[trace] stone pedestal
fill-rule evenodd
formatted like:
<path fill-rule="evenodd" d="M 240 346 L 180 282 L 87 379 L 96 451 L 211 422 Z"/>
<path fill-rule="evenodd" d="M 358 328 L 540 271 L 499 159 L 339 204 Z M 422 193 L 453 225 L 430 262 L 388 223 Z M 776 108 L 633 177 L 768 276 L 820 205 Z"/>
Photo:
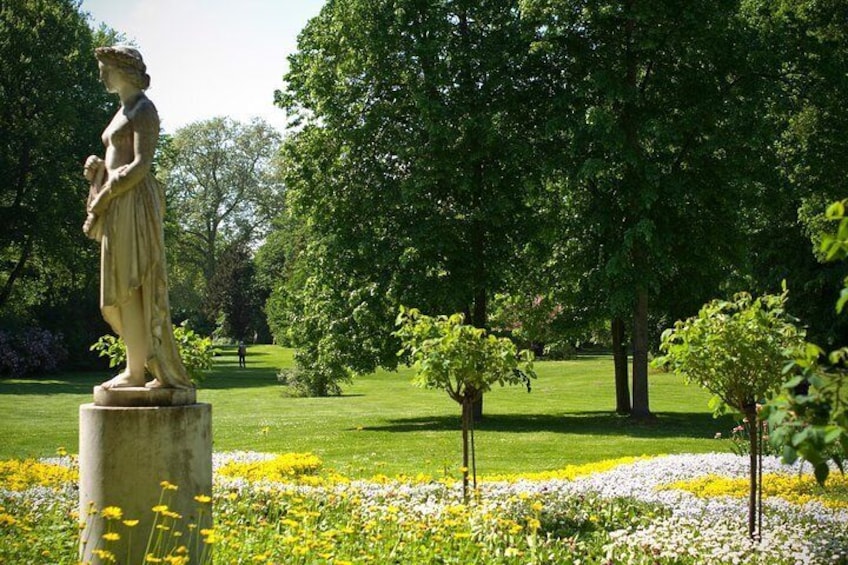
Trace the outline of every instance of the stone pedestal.
<path fill-rule="evenodd" d="M 82 562 L 105 563 L 96 550 L 109 550 L 120 564 L 144 563 L 146 549 L 152 532 L 154 545 L 160 533 L 173 549 L 185 544 L 192 558 L 191 563 L 197 563 L 203 550 L 202 535 L 198 544 L 199 529 L 211 527 L 211 503 L 194 499 L 198 495 L 212 496 L 212 463 L 211 404 L 196 404 L 194 390 L 129 388 L 106 391 L 95 386 L 95 403 L 80 406 L 80 520 L 85 525 L 81 533 L 80 558 Z M 102 512 L 107 507 L 121 508 L 120 518 L 112 511 Z M 178 488 L 162 487 L 163 480 Z M 159 550 L 156 557 L 167 555 L 167 551 Z M 181 532 L 180 536 L 172 536 L 175 531 Z"/>

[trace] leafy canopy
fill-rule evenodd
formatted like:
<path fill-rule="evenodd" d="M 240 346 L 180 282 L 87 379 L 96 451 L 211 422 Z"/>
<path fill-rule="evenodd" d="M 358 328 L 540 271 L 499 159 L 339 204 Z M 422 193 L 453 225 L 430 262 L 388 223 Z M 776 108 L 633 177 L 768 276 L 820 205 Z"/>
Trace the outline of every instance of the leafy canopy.
<path fill-rule="evenodd" d="M 783 386 L 783 393 L 767 405 L 764 414 L 773 428 L 772 441 L 784 445 L 784 460 L 792 462 L 801 457 L 812 464 L 817 481 L 824 484 L 830 472 L 828 461 L 834 461 L 842 471 L 845 456 L 848 452 L 848 394 L 846 390 L 846 363 L 848 359 L 848 346 L 842 346 L 826 354 L 824 349 L 813 343 L 806 343 L 795 351 L 795 358 L 790 367 L 794 374 Z M 848 217 L 846 213 L 847 200 L 832 203 L 826 213 L 826 219 L 838 222 L 837 231 L 824 235 L 819 252 L 829 261 L 848 259 Z M 838 313 L 842 313 L 848 300 L 848 278 L 846 278 L 835 308 Z"/>
<path fill-rule="evenodd" d="M 655 360 L 654 365 L 665 366 L 716 395 L 711 403 L 717 414 L 722 413 L 728 406 L 743 413 L 749 412 L 755 404 L 779 388 L 782 378 L 782 370 L 793 350 L 803 343 L 804 331 L 796 326 L 793 319 L 784 309 L 788 293 L 785 287 L 780 295 L 765 295 L 755 299 L 748 293 L 738 293 L 730 300 L 714 300 L 703 306 L 697 315 L 684 321 L 677 321 L 674 327 L 663 332 L 660 350 L 664 355 Z"/>
<path fill-rule="evenodd" d="M 404 347 L 400 354 L 407 353 L 418 370 L 413 383 L 425 388 L 445 390 L 451 398 L 460 404 L 475 400 L 494 385 L 525 384 L 530 388 L 530 378 L 535 378 L 532 352 L 525 350 L 518 353 L 514 344 L 510 339 L 487 334 L 485 330 L 464 324 L 464 316 L 460 314 L 433 317 L 421 314 L 417 309 L 402 308 L 396 320 L 399 328 L 396 332 Z"/>

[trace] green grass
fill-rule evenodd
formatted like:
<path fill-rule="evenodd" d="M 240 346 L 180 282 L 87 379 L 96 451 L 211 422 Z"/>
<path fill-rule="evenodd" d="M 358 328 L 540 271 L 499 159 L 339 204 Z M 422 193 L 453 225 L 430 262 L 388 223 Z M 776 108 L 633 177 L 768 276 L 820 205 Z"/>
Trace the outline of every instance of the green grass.
<path fill-rule="evenodd" d="M 215 451 L 246 450 L 277 452 L 313 452 L 322 458 L 326 466 L 353 476 L 406 473 L 455 474 L 460 461 L 459 407 L 443 392 L 419 389 L 410 384 L 413 372 L 408 368 L 395 373 L 381 371 L 355 380 L 339 398 L 290 398 L 276 380 L 277 368 L 292 365 L 292 350 L 271 346 L 250 347 L 247 369 L 238 369 L 235 349 L 225 349 L 198 393 L 198 401 L 212 403 L 214 447 Z M 482 474 L 548 470 L 568 465 L 630 455 L 729 450 L 727 442 L 713 439 L 716 431 L 728 436 L 734 419 L 714 420 L 707 408 L 708 394 L 671 374 L 652 373 L 650 385 L 651 405 L 657 420 L 639 424 L 614 414 L 613 359 L 600 355 L 555 362 L 537 362 L 538 379 L 533 381 L 531 394 L 521 387 L 500 388 L 485 396 L 485 418 L 476 431 L 478 472 Z M 91 401 L 91 388 L 108 377 L 105 373 L 66 374 L 47 380 L 0 380 L 0 459 L 52 455 L 59 446 L 77 452 L 78 407 Z"/>

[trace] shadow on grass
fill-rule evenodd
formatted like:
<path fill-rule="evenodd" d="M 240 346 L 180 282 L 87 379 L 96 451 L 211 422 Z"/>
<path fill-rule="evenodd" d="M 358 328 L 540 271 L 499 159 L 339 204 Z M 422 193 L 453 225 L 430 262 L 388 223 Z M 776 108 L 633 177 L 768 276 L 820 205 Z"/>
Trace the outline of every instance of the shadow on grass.
<path fill-rule="evenodd" d="M 215 358 L 218 359 L 229 357 L 237 358 L 238 355 L 237 346 L 215 346 Z M 248 347 L 246 355 L 246 359 L 249 361 L 251 357 L 261 357 L 270 355 L 266 352 L 257 350 L 252 350 Z"/>
<path fill-rule="evenodd" d="M 93 394 L 93 387 L 111 378 L 114 372 L 105 371 L 94 373 L 64 373 L 54 378 L 26 379 L 0 379 L 0 395 L 44 395 L 67 394 Z M 266 367 L 262 368 L 239 368 L 236 360 L 231 363 L 217 363 L 199 386 L 200 390 L 214 390 L 265 387 L 278 384 L 276 376 L 276 369 Z"/>
<path fill-rule="evenodd" d="M 669 437 L 712 438 L 717 431 L 727 432 L 735 424 L 732 415 L 716 419 L 707 413 L 681 413 L 663 412 L 655 413 L 656 418 L 648 421 L 637 421 L 605 411 L 565 412 L 557 415 L 517 414 L 495 414 L 486 416 L 475 428 L 480 431 L 515 433 L 550 432 L 554 433 L 623 436 L 638 438 L 648 438 Z M 365 426 L 364 431 L 407 432 L 434 431 L 451 431 L 460 429 L 459 413 L 456 417 L 445 416 L 395 419 L 385 426 Z"/>
<path fill-rule="evenodd" d="M 111 374 L 105 371 L 101 373 L 84 373 L 64 374 L 60 377 L 55 378 L 31 379 L 0 379 L 0 395 L 45 395 L 68 394 L 93 394 L 93 387 L 111 378 Z"/>
<path fill-rule="evenodd" d="M 277 369 L 265 367 L 259 368 L 251 368 L 249 364 L 246 368 L 239 368 L 236 360 L 232 362 L 218 362 L 200 385 L 199 389 L 207 389 L 216 390 L 242 388 L 265 387 L 278 384 L 277 377 Z"/>

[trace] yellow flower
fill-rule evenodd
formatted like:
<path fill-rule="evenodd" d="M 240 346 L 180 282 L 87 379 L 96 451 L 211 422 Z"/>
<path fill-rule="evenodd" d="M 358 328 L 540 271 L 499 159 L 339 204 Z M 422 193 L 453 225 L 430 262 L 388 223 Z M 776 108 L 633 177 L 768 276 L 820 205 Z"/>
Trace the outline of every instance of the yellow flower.
<path fill-rule="evenodd" d="M 135 519 L 129 519 L 127 520 L 123 520 L 123 524 L 128 527 L 133 527 L 139 524 L 139 520 Z"/>
<path fill-rule="evenodd" d="M 161 563 L 163 559 L 155 557 L 153 554 L 148 554 L 145 559 L 145 562 L 150 563 Z"/>
<path fill-rule="evenodd" d="M 211 502 L 212 498 L 206 495 L 198 495 L 194 497 L 194 500 L 199 503 L 203 504 Z"/>
<path fill-rule="evenodd" d="M 164 512 L 168 510 L 168 506 L 166 505 L 157 505 L 153 507 L 152 506 L 152 511 L 156 513 L 160 513 Z"/>
<path fill-rule="evenodd" d="M 101 511 L 101 515 L 104 519 L 111 520 L 120 520 L 122 517 L 122 509 L 116 506 L 107 506 Z"/>
<path fill-rule="evenodd" d="M 537 512 L 541 511 L 543 507 L 542 503 L 537 501 L 538 502 L 534 502 L 531 506 L 531 509 Z"/>
<path fill-rule="evenodd" d="M 102 538 L 107 541 L 118 541 L 120 538 L 120 534 L 116 532 L 109 532 L 102 535 Z"/>
<path fill-rule="evenodd" d="M 5 513 L 0 513 L 0 526 L 12 526 L 17 523 L 17 519 L 13 516 L 9 514 Z"/>
<path fill-rule="evenodd" d="M 56 453 L 59 457 L 63 457 L 67 455 L 68 453 L 65 447 L 61 447 L 57 448 Z"/>
<path fill-rule="evenodd" d="M 160 486 L 165 490 L 178 490 L 178 486 L 173 484 L 166 480 L 161 482 L 160 481 Z"/>
<path fill-rule="evenodd" d="M 112 563 L 116 562 L 115 556 L 111 551 L 99 549 L 96 549 L 92 552 L 103 561 L 106 562 L 112 562 Z"/>

